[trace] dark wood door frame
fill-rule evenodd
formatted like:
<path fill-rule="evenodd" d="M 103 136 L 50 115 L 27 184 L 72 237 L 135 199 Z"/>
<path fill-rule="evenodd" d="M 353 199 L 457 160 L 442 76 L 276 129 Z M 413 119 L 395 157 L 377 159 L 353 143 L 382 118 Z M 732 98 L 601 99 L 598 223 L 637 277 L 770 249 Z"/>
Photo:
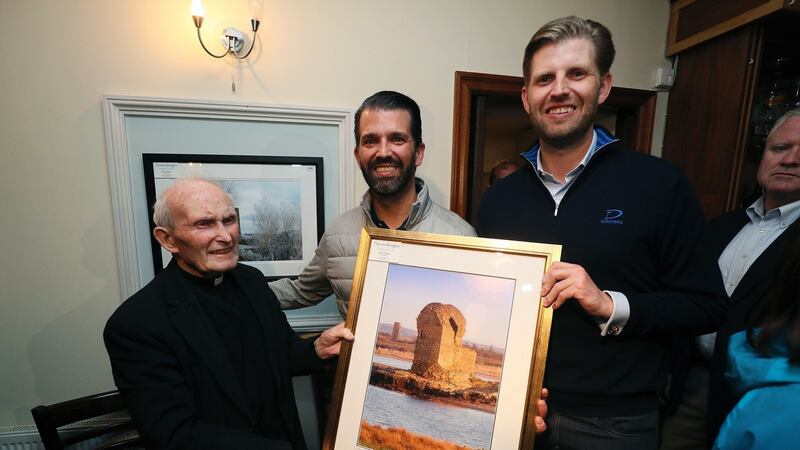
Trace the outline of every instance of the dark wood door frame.
<path fill-rule="evenodd" d="M 451 173 L 451 188 L 450 209 L 463 217 L 466 217 L 468 200 L 470 145 L 470 133 L 473 107 L 472 103 L 475 95 L 520 95 L 523 84 L 522 77 L 480 73 L 455 71 L 453 139 L 453 147 Z M 656 100 L 656 92 L 636 89 L 613 87 L 605 104 L 617 107 L 620 112 L 617 122 L 617 135 L 624 139 L 626 144 L 644 153 L 650 153 L 652 139 Z"/>

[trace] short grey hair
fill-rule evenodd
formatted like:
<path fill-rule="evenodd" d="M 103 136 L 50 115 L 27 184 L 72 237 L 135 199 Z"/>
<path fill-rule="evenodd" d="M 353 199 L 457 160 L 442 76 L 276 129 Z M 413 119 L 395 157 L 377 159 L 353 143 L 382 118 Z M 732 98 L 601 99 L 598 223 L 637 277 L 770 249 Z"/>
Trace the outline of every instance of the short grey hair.
<path fill-rule="evenodd" d="M 795 108 L 791 109 L 786 112 L 779 118 L 776 121 L 770 130 L 768 134 L 767 139 L 768 140 L 772 137 L 775 131 L 788 120 L 793 117 L 797 117 L 800 118 L 800 106 Z"/>
<path fill-rule="evenodd" d="M 166 228 L 170 230 L 174 228 L 174 224 L 171 212 L 167 203 L 165 194 L 170 190 L 168 189 L 159 194 L 153 206 L 153 221 L 156 226 Z"/>
<path fill-rule="evenodd" d="M 233 198 L 218 182 L 197 176 L 199 177 L 185 177 L 177 179 L 173 184 L 168 187 L 158 195 L 153 207 L 153 221 L 156 226 L 168 229 L 173 230 L 175 225 L 170 203 L 168 200 L 171 193 L 179 186 L 191 182 L 203 182 L 217 186 L 220 190 L 224 192 L 233 205 Z"/>
<path fill-rule="evenodd" d="M 529 85 L 531 74 L 531 62 L 534 54 L 541 48 L 547 45 L 578 38 L 587 39 L 591 42 L 594 52 L 595 61 L 601 76 L 608 73 L 615 57 L 615 50 L 611 34 L 607 27 L 594 21 L 573 16 L 567 16 L 549 22 L 542 26 L 531 38 L 525 49 L 523 64 L 523 72 L 525 85 Z"/>

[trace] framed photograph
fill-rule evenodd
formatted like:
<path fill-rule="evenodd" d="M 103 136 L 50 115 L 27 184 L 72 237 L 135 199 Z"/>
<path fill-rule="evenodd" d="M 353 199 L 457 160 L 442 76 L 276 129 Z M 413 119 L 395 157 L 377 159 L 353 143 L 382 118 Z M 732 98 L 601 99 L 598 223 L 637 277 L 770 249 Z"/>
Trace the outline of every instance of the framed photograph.
<path fill-rule="evenodd" d="M 158 195 L 179 178 L 197 176 L 216 181 L 233 199 L 239 217 L 240 233 L 240 262 L 257 267 L 269 280 L 298 275 L 313 256 L 324 227 L 322 158 L 300 157 L 158 154 L 144 153 L 143 157 L 145 185 L 151 231 L 155 225 L 152 219 L 152 207 Z M 155 274 L 169 263 L 171 256 L 151 235 L 152 254 Z"/>
<path fill-rule="evenodd" d="M 342 347 L 323 449 L 530 449 L 534 446 L 536 403 L 540 396 L 553 311 L 542 306 L 540 294 L 542 277 L 552 263 L 560 259 L 561 247 L 554 245 L 365 228 L 362 234 L 346 325 L 355 332 L 356 339 Z"/>

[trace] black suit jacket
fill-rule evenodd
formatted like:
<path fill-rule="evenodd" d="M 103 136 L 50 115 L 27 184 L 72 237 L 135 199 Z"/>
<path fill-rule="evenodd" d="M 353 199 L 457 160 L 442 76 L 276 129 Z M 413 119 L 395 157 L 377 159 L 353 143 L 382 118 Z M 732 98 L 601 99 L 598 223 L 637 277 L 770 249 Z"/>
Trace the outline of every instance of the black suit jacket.
<path fill-rule="evenodd" d="M 709 394 L 709 436 L 712 443 L 728 413 L 738 401 L 738 397 L 731 389 L 724 376 L 728 363 L 728 345 L 730 336 L 747 328 L 749 319 L 773 282 L 774 273 L 782 255 L 786 241 L 795 229 L 800 227 L 800 219 L 791 225 L 755 260 L 730 297 L 728 319 L 717 332 L 714 354 L 710 365 Z M 725 214 L 709 222 L 712 249 L 717 258 L 721 255 L 729 243 L 749 220 L 744 209 Z"/>
<path fill-rule="evenodd" d="M 233 277 L 252 305 L 262 326 L 273 379 L 276 383 L 277 408 L 291 437 L 292 443 L 264 438 L 253 432 L 257 419 L 249 409 L 237 375 L 213 326 L 174 261 L 142 289 L 121 305 L 109 320 L 103 333 L 116 385 L 127 402 L 131 416 L 149 448 L 234 449 L 305 449 L 290 377 L 322 367 L 323 363 L 314 353 L 313 343 L 299 339 L 291 329 L 266 281 L 259 271 L 249 266 L 240 265 L 224 275 Z"/>

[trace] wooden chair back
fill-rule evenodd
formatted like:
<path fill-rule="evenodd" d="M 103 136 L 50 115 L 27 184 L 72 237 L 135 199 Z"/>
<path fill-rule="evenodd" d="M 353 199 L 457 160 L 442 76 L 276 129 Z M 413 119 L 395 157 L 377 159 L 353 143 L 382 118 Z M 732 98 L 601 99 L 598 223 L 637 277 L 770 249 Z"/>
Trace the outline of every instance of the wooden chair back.
<path fill-rule="evenodd" d="M 117 412 L 126 412 L 126 407 L 118 391 L 110 391 L 49 405 L 41 405 L 33 408 L 31 412 L 46 450 L 63 450 L 65 447 L 83 442 L 102 436 L 108 435 L 97 449 L 119 449 L 142 448 L 141 440 L 135 432 L 135 427 L 129 417 L 114 418 L 113 423 L 106 425 L 82 427 L 78 426 L 65 430 L 60 430 L 62 427 Z"/>

